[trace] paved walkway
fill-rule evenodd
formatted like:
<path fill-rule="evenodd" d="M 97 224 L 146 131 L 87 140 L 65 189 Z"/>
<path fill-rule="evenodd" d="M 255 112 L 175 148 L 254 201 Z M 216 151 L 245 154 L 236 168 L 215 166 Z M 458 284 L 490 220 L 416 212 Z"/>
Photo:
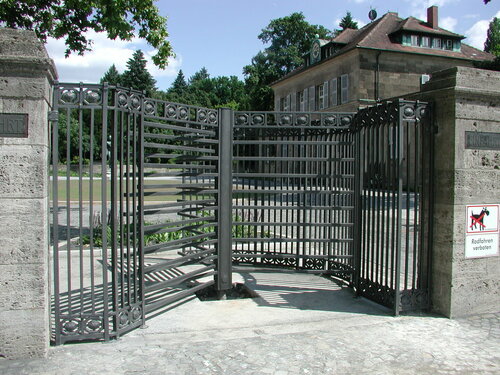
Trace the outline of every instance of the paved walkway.
<path fill-rule="evenodd" d="M 500 374 L 500 313 L 473 317 L 461 320 L 451 320 L 430 315 L 392 317 L 388 311 L 366 300 L 354 298 L 350 290 L 320 277 L 304 274 L 264 272 L 260 271 L 234 275 L 260 294 L 260 298 L 252 299 L 203 302 L 194 299 L 149 320 L 147 328 L 134 331 L 120 339 L 109 343 L 91 343 L 67 345 L 51 348 L 48 359 L 16 361 L 0 361 L 0 374 L 79 374 L 146 374 L 150 375 L 169 374 L 280 374 L 399 374 Z"/>

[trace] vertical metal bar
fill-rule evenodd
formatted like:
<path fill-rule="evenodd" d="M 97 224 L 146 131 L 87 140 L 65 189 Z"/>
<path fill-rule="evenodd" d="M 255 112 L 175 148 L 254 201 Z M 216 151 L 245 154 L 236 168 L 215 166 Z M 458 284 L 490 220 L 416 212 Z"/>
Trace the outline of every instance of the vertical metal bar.
<path fill-rule="evenodd" d="M 232 110 L 225 108 L 219 110 L 219 117 L 220 121 L 219 128 L 219 165 L 217 186 L 218 194 L 218 202 L 217 251 L 217 269 L 216 286 L 218 291 L 224 291 L 232 288 L 232 184 L 233 120 L 234 116 Z"/>
<path fill-rule="evenodd" d="M 117 270 L 119 266 L 118 262 L 117 239 L 118 235 L 117 210 L 117 187 L 118 177 L 117 158 L 118 136 L 117 131 L 119 119 L 118 118 L 118 101 L 115 96 L 115 108 L 111 124 L 111 148 L 110 163 L 111 175 L 110 179 L 111 189 L 110 207 L 111 223 L 111 260 L 112 286 L 113 318 L 114 332 L 118 337 L 119 325 L 118 313 L 119 305 L 118 277 Z"/>
<path fill-rule="evenodd" d="M 104 339 L 109 340 L 110 339 L 109 316 L 109 293 L 108 268 L 107 235 L 107 161 L 108 111 L 109 89 L 107 83 L 104 83 L 102 90 L 103 94 L 102 113 L 102 128 L 101 151 L 101 171 L 102 175 L 101 182 L 101 222 L 102 244 L 102 255 L 103 289 L 103 317 Z"/>
<path fill-rule="evenodd" d="M 90 272 L 91 294 L 91 313 L 96 314 L 95 287 L 94 246 L 94 242 L 93 235 L 94 237 L 93 218 L 94 213 L 93 208 L 93 197 L 94 193 L 93 189 L 94 175 L 94 142 L 95 113 L 94 109 L 91 109 L 90 136 L 90 153 L 89 160 L 90 158 L 89 181 L 89 220 L 90 242 L 89 246 L 90 256 Z"/>
<path fill-rule="evenodd" d="M 80 280 L 80 314 L 84 315 L 84 265 L 83 242 L 83 139 L 83 110 L 80 103 L 78 111 L 78 122 L 79 126 L 78 135 L 78 154 L 79 160 L 78 181 L 79 225 L 79 258 L 80 274 L 79 276 Z M 83 91 L 82 84 L 80 84 L 80 88 L 81 96 L 83 96 Z"/>
<path fill-rule="evenodd" d="M 397 179 L 398 183 L 397 198 L 397 207 L 396 230 L 396 255 L 394 273 L 395 271 L 394 301 L 393 309 L 394 311 L 394 315 L 398 316 L 400 311 L 400 280 L 401 246 L 402 204 L 403 177 L 402 175 L 404 146 L 403 141 L 404 141 L 402 132 L 403 130 L 403 122 L 401 110 L 401 103 L 399 103 L 398 113 L 397 136 Z"/>
<path fill-rule="evenodd" d="M 52 126 L 52 198 L 53 220 L 52 226 L 53 250 L 54 299 L 54 318 L 55 345 L 61 345 L 61 337 L 60 316 L 61 312 L 60 307 L 60 284 L 59 241 L 59 220 L 58 215 L 59 211 L 58 196 L 58 165 L 59 153 L 58 144 L 59 140 L 58 136 L 59 126 L 58 115 L 59 117 L 58 107 L 60 91 L 56 81 L 54 85 L 53 102 L 53 117 L 51 118 Z"/>
<path fill-rule="evenodd" d="M 145 265 L 144 252 L 144 157 L 144 102 L 141 105 L 141 111 L 138 126 L 137 146 L 138 154 L 138 183 L 137 181 L 138 189 L 138 217 L 133 219 L 138 221 L 139 228 L 138 229 L 138 246 L 139 260 L 138 260 L 140 283 L 140 291 L 139 296 L 141 304 L 142 320 L 141 326 L 145 328 L 145 274 L 144 269 Z"/>
<path fill-rule="evenodd" d="M 355 131 L 354 136 L 355 136 L 354 155 L 355 159 L 354 184 L 355 184 L 354 191 L 354 240 L 353 247 L 354 269 L 353 281 L 357 295 L 360 295 L 360 283 L 361 261 L 361 228 L 362 222 L 361 218 L 362 212 L 363 175 L 362 165 L 364 153 L 362 147 L 362 132 L 360 126 L 358 126 Z"/>

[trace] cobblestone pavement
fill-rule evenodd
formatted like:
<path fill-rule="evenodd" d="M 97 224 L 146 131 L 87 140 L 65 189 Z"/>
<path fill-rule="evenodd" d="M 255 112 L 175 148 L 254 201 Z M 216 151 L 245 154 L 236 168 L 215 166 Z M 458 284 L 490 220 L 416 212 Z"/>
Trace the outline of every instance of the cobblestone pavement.
<path fill-rule="evenodd" d="M 148 321 L 148 328 L 134 331 L 120 339 L 109 343 L 90 343 L 67 345 L 51 348 L 48 359 L 13 361 L 0 361 L 0 374 L 150 374 L 273 374 L 277 375 L 300 374 L 433 374 L 500 374 L 500 313 L 453 320 L 425 314 L 393 317 L 385 310 L 363 299 L 354 299 L 349 291 L 336 285 L 329 287 L 323 278 L 311 287 L 312 276 L 296 276 L 284 286 L 284 279 L 255 273 L 243 277 L 255 280 L 254 288 L 262 296 L 257 299 L 203 302 L 194 299 Z M 282 284 L 273 289 L 268 286 L 278 281 Z"/>

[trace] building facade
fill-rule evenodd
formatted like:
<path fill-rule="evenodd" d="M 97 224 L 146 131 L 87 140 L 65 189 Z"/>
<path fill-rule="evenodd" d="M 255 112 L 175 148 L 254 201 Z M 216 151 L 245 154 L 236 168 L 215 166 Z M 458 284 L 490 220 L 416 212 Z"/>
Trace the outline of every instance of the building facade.
<path fill-rule="evenodd" d="M 472 67 L 476 61 L 493 60 L 493 56 L 463 43 L 464 37 L 441 28 L 438 24 L 438 8 L 434 6 L 427 9 L 427 21 L 422 21 L 412 17 L 401 19 L 397 13 L 390 12 L 358 30 L 347 29 L 331 40 L 316 39 L 309 53 L 304 56 L 304 65 L 271 85 L 275 95 L 275 110 L 280 111 L 355 111 L 360 107 L 374 104 L 378 101 L 419 91 L 422 83 L 429 79 L 433 72 L 457 66 Z"/>

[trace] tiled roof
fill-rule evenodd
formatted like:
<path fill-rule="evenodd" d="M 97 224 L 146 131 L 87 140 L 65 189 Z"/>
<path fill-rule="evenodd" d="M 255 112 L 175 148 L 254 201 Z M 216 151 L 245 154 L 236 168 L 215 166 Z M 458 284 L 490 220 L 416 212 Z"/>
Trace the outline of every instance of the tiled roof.
<path fill-rule="evenodd" d="M 380 18 L 358 30 L 346 29 L 331 41 L 343 45 L 335 54 L 313 65 L 300 67 L 276 82 L 278 82 L 315 66 L 329 60 L 334 59 L 340 55 L 357 48 L 363 48 L 390 51 L 417 54 L 438 56 L 476 61 L 492 60 L 494 56 L 463 43 L 461 43 L 461 51 L 457 52 L 448 50 L 431 48 L 424 48 L 412 46 L 406 46 L 391 39 L 391 35 L 403 30 L 410 31 L 430 33 L 452 38 L 463 38 L 461 35 L 455 34 L 441 28 L 433 29 L 424 22 L 412 17 L 403 20 L 399 18 L 397 13 L 390 12 L 385 14 Z"/>

